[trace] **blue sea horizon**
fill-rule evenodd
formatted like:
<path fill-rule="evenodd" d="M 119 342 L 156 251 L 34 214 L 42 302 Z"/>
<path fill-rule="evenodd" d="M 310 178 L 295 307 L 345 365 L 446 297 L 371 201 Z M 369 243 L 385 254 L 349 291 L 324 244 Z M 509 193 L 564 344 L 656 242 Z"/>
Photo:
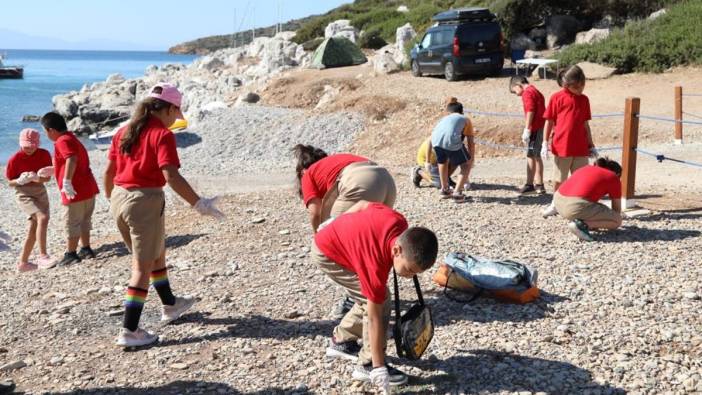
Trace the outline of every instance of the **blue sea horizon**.
<path fill-rule="evenodd" d="M 171 63 L 189 64 L 197 57 L 193 55 L 174 55 L 166 52 L 144 51 L 57 50 L 0 49 L 0 54 L 5 55 L 5 64 L 10 65 L 24 65 L 24 80 L 0 80 L 0 164 L 5 164 L 8 158 L 18 150 L 17 137 L 21 129 L 29 127 L 41 130 L 39 123 L 21 123 L 23 115 L 35 115 L 39 116 L 52 109 L 51 100 L 53 96 L 75 90 L 80 90 L 83 85 L 103 81 L 111 74 L 118 73 L 127 78 L 143 77 L 146 67 L 153 64 L 160 65 Z M 52 146 L 50 141 L 42 135 L 42 147 L 51 150 Z"/>

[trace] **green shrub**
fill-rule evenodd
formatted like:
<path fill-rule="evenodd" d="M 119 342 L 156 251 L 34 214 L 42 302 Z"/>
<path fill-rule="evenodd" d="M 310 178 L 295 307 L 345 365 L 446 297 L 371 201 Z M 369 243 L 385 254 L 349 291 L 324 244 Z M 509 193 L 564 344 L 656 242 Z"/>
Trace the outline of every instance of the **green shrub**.
<path fill-rule="evenodd" d="M 320 37 L 307 41 L 300 45 L 302 45 L 304 50 L 307 51 L 315 51 L 324 40 L 324 39 Z"/>
<path fill-rule="evenodd" d="M 623 29 L 616 30 L 606 39 L 592 45 L 575 45 L 565 50 L 558 56 L 563 64 L 575 64 L 583 60 L 612 66 L 623 72 L 660 72 L 674 66 L 702 63 L 702 26 L 699 22 L 702 18 L 702 1 L 685 1 L 669 8 L 666 14 L 654 20 L 642 20 L 628 23 Z"/>

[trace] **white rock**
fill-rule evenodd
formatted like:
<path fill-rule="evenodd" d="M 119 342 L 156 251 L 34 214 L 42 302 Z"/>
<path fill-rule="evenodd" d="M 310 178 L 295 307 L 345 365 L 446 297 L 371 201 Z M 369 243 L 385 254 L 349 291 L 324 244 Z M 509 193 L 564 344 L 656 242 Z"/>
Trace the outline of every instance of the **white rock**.
<path fill-rule="evenodd" d="M 595 63 L 587 62 L 582 62 L 577 64 L 583 71 L 587 79 L 591 80 L 600 79 L 605 79 L 610 77 L 616 73 L 616 68 L 600 65 Z"/>
<path fill-rule="evenodd" d="M 117 73 L 108 76 L 106 80 L 106 84 L 109 85 L 119 84 L 125 81 L 125 79 L 121 74 Z"/>
<path fill-rule="evenodd" d="M 396 40 L 395 44 L 396 52 L 393 57 L 395 61 L 398 65 L 409 64 L 409 59 L 406 54 L 405 49 L 406 45 L 413 40 L 417 35 L 415 30 L 409 22 L 396 30 Z"/>
<path fill-rule="evenodd" d="M 685 299 L 695 300 L 699 300 L 700 299 L 700 295 L 695 292 L 685 292 L 684 291 L 683 296 Z"/>
<path fill-rule="evenodd" d="M 396 63 L 391 54 L 386 53 L 377 55 L 372 59 L 374 71 L 379 74 L 389 74 L 394 73 L 400 71 L 400 66 Z"/>
<path fill-rule="evenodd" d="M 0 371 L 4 371 L 5 372 L 19 369 L 23 368 L 27 366 L 26 362 L 22 360 L 18 360 L 20 361 L 16 361 L 8 363 L 4 365 L 0 366 Z"/>
<path fill-rule="evenodd" d="M 355 43 L 356 43 L 359 36 L 359 32 L 356 28 L 352 26 L 349 20 L 337 20 L 327 25 L 325 29 L 325 38 L 336 37 L 344 37 Z"/>
<path fill-rule="evenodd" d="M 593 29 L 586 31 L 577 33 L 575 41 L 575 44 L 592 44 L 602 40 L 608 37 L 611 32 L 609 28 L 597 29 L 593 28 Z"/>
<path fill-rule="evenodd" d="M 324 91 L 318 103 L 315 108 L 318 109 L 322 109 L 328 105 L 334 102 L 336 98 L 340 95 L 340 89 L 330 85 L 324 85 Z"/>
<path fill-rule="evenodd" d="M 405 5 L 400 5 L 397 9 L 396 11 L 402 13 L 407 13 L 409 12 L 409 8 Z"/>
<path fill-rule="evenodd" d="M 667 12 L 667 10 L 665 9 L 661 9 L 657 11 L 650 14 L 648 18 L 649 20 L 653 20 L 657 18 L 666 14 Z"/>

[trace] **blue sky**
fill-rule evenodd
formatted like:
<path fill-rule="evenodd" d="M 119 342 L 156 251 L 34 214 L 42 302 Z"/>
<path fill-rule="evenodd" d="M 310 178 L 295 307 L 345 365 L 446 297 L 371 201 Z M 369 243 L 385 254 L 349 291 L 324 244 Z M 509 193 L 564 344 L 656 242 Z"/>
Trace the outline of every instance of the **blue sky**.
<path fill-rule="evenodd" d="M 2 2 L 0 16 L 0 48 L 23 48 L 38 49 L 42 46 L 74 46 L 87 49 L 141 49 L 164 50 L 175 44 L 204 36 L 230 33 L 240 26 L 244 29 L 274 25 L 280 18 L 284 21 L 325 12 L 351 0 L 169 0 L 20 0 Z M 282 18 L 278 17 L 278 4 L 282 12 Z"/>

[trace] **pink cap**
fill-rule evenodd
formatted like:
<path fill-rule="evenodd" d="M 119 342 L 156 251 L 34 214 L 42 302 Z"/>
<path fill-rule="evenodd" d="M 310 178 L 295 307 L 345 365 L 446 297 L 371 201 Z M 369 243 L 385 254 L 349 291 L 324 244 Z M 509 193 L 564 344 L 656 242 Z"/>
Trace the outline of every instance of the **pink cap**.
<path fill-rule="evenodd" d="M 152 87 L 149 97 L 151 97 L 159 99 L 174 105 L 179 108 L 181 107 L 182 99 L 182 95 L 179 91 L 174 85 L 167 83 L 160 83 Z M 160 93 L 154 92 L 159 90 L 160 87 Z"/>
<path fill-rule="evenodd" d="M 24 129 L 20 132 L 19 141 L 19 145 L 23 148 L 27 147 L 38 148 L 40 144 L 40 134 L 37 130 L 26 128 L 28 129 Z"/>

